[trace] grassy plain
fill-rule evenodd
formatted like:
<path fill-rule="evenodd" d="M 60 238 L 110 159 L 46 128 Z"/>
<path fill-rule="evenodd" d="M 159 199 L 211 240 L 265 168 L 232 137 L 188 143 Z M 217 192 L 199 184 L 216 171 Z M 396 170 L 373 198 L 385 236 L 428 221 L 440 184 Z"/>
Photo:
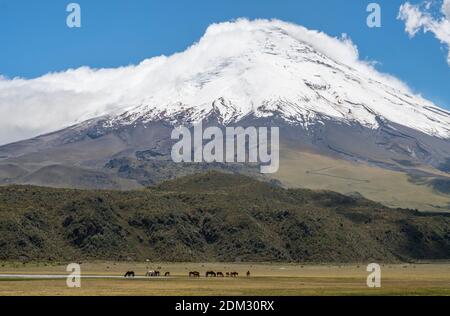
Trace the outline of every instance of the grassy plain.
<path fill-rule="evenodd" d="M 27 295 L 36 296 L 59 295 L 67 296 L 78 295 L 98 295 L 102 296 L 121 295 L 136 295 L 140 296 L 161 295 L 191 296 L 198 295 L 250 295 L 280 295 L 284 296 L 309 295 L 450 295 L 450 263 L 382 265 L 381 288 L 373 289 L 367 287 L 366 280 L 368 273 L 364 264 L 340 265 L 260 264 L 236 263 L 229 264 L 221 263 L 158 263 L 90 262 L 81 264 L 83 278 L 80 288 L 68 288 L 64 279 L 51 279 L 43 280 L 11 278 L 0 277 L 0 295 Z M 66 275 L 65 265 L 53 265 L 34 263 L 27 264 L 4 262 L 0 264 L 0 274 L 41 274 Z M 113 276 L 122 276 L 127 270 L 133 270 L 137 276 L 144 276 L 145 272 L 151 269 L 158 269 L 162 272 L 170 271 L 171 278 L 141 278 L 131 279 L 113 278 Z M 205 278 L 204 274 L 206 270 L 223 271 L 221 272 L 235 271 L 239 272 L 239 278 Z M 201 274 L 200 279 L 188 278 L 188 271 L 198 270 Z M 90 279 L 85 277 L 94 276 L 105 276 L 100 279 Z M 252 277 L 246 278 L 245 274 L 249 269 Z"/>

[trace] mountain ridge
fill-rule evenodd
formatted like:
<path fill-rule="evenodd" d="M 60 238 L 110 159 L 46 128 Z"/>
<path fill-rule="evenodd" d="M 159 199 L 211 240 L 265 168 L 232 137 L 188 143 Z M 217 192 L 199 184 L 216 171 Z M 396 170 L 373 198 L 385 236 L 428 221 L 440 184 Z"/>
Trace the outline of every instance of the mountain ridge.
<path fill-rule="evenodd" d="M 450 219 L 448 214 L 423 214 L 413 210 L 390 209 L 360 197 L 351 197 L 328 191 L 288 190 L 241 175 L 209 172 L 165 182 L 156 187 L 135 191 L 82 190 L 43 188 L 30 186 L 14 186 L 0 187 L 0 260 L 40 261 L 119 260 L 132 260 L 212 262 L 248 261 L 253 262 L 373 262 L 411 262 L 419 260 L 449 260 L 450 251 Z"/>

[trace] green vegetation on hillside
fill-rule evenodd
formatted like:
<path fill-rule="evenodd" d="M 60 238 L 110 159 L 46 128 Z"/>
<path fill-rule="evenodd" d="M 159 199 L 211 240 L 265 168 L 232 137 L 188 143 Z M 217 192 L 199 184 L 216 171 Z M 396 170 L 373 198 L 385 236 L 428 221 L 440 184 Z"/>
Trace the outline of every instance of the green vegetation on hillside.
<path fill-rule="evenodd" d="M 450 216 L 443 214 L 423 214 L 412 210 L 390 209 L 362 198 L 344 196 L 335 192 L 294 189 L 288 190 L 238 175 L 209 172 L 165 182 L 156 187 L 138 191 L 95 191 L 18 186 L 0 187 L 0 260 L 85 260 L 92 259 L 174 261 L 273 261 L 306 262 L 405 261 L 420 259 L 450 259 Z"/>

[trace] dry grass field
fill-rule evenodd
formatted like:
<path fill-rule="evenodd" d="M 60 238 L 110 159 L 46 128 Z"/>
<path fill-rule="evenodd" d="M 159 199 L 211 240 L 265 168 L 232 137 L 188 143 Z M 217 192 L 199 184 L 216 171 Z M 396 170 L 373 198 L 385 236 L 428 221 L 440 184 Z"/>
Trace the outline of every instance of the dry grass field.
<path fill-rule="evenodd" d="M 335 159 L 301 150 L 282 148 L 280 159 L 280 170 L 273 176 L 291 188 L 307 188 L 317 190 L 329 190 L 345 194 L 358 192 L 368 199 L 378 202 L 390 207 L 397 207 L 417 209 L 424 211 L 449 211 L 450 199 L 448 195 L 437 192 L 428 186 L 415 184 L 410 182 L 406 173 L 393 171 L 350 161 Z M 422 171 L 438 175 L 444 175 L 435 169 L 422 167 Z"/>
<path fill-rule="evenodd" d="M 185 263 L 143 263 L 93 262 L 81 264 L 83 278 L 80 288 L 68 288 L 64 278 L 56 279 L 37 280 L 29 278 L 10 278 L 0 277 L 0 295 L 29 295 L 33 296 L 58 295 L 70 296 L 75 295 L 98 295 L 102 296 L 119 295 L 136 295 L 140 296 L 157 295 L 174 295 L 178 296 L 209 295 L 279 295 L 283 296 L 310 295 L 450 295 L 450 263 L 382 265 L 382 274 L 381 289 L 371 289 L 366 286 L 367 273 L 365 265 L 345 265 L 341 266 L 284 264 L 241 264 L 207 263 L 201 264 Z M 66 275 L 65 265 L 60 265 L 1 263 L 0 274 L 37 274 Z M 147 270 L 158 269 L 162 272 L 170 271 L 170 278 L 140 278 L 132 279 L 114 278 L 111 276 L 122 276 L 127 270 L 133 270 L 137 276 L 143 276 Z M 239 271 L 239 278 L 205 278 L 204 274 L 206 270 L 223 271 Z M 188 278 L 188 271 L 198 270 L 201 274 L 200 279 Z M 89 276 L 104 276 L 104 278 L 90 279 Z M 251 275 L 248 279 L 245 274 L 250 269 Z"/>

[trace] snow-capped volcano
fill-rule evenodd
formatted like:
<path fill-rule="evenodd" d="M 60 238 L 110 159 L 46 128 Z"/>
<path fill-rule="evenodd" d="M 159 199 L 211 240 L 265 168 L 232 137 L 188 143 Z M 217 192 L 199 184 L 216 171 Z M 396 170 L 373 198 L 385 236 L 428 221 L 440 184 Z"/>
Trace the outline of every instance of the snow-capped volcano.
<path fill-rule="evenodd" d="M 148 59 L 136 65 L 112 69 L 92 69 L 85 67 L 58 73 L 52 73 L 32 80 L 18 79 L 8 80 L 0 76 L 0 117 L 7 118 L 1 121 L 0 134 L 0 143 L 15 141 L 60 129 L 96 117 L 106 115 L 117 116 L 111 120 L 119 124 L 128 124 L 136 120 L 151 120 L 157 118 L 175 118 L 182 114 L 195 122 L 213 112 L 219 113 L 224 122 L 232 122 L 250 114 L 267 117 L 276 114 L 292 124 L 298 124 L 306 127 L 326 119 L 331 119 L 351 123 L 357 122 L 372 129 L 378 128 L 380 120 L 397 123 L 440 138 L 450 138 L 450 113 L 436 106 L 431 102 L 411 92 L 405 84 L 391 76 L 379 73 L 368 63 L 359 60 L 357 47 L 347 37 L 337 38 L 296 25 L 276 20 L 242 20 L 211 25 L 199 41 L 184 51 L 168 57 L 162 56 Z"/>
<path fill-rule="evenodd" d="M 76 188 L 132 188 L 146 186 L 168 178 L 213 168 L 253 174 L 252 166 L 227 164 L 187 165 L 174 163 L 170 156 L 173 141 L 170 136 L 174 125 L 189 124 L 207 118 L 207 124 L 253 126 L 277 125 L 280 129 L 280 172 L 275 178 L 289 186 L 300 186 L 338 191 L 343 193 L 360 192 L 367 197 L 390 205 L 435 210 L 449 209 L 450 201 L 447 189 L 450 183 L 450 113 L 412 92 L 405 84 L 391 76 L 379 73 L 371 64 L 359 60 L 357 49 L 347 37 L 333 38 L 325 34 L 281 21 L 255 20 L 239 20 L 210 26 L 199 41 L 183 52 L 167 57 L 163 56 L 149 59 L 135 66 L 96 70 L 85 68 L 47 75 L 33 80 L 0 80 L 0 118 L 8 116 L 7 108 L 21 112 L 0 124 L 0 142 L 3 130 L 18 128 L 29 136 L 38 131 L 44 135 L 0 147 L 0 185 L 13 183 Z"/>
<path fill-rule="evenodd" d="M 138 120 L 171 119 L 186 113 L 193 122 L 203 118 L 214 112 L 219 113 L 224 123 L 237 121 L 250 114 L 259 117 L 269 117 L 275 114 L 293 124 L 308 125 L 320 122 L 324 118 L 360 124 L 375 129 L 379 127 L 380 120 L 397 123 L 440 138 L 450 138 L 450 113 L 419 96 L 412 94 L 408 88 L 393 78 L 376 72 L 370 65 L 343 57 L 336 51 L 326 52 L 326 43 L 319 43 L 317 38 L 325 35 L 307 30 L 301 27 L 278 21 L 253 21 L 241 20 L 236 22 L 212 25 L 199 42 L 184 52 L 168 58 L 149 59 L 142 66 L 146 71 L 136 71 L 135 76 L 142 76 L 142 81 L 135 87 L 122 87 L 123 91 L 133 96 L 127 103 L 139 102 L 139 106 L 134 106 L 125 113 L 113 119 L 114 123 L 127 124 Z M 352 44 L 347 40 L 334 39 L 343 48 L 352 49 Z M 129 97 L 122 95 L 123 101 Z M 334 41 L 327 37 L 325 41 Z"/>

